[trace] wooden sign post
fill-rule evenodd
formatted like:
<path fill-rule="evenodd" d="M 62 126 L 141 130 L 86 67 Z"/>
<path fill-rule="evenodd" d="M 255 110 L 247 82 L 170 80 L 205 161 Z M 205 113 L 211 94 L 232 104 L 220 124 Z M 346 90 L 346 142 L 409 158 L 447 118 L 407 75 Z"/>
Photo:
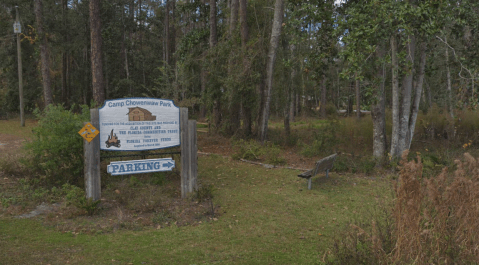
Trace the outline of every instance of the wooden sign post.
<path fill-rule="evenodd" d="M 86 195 L 87 198 L 91 198 L 95 201 L 101 199 L 101 186 L 100 163 L 100 137 L 96 136 L 98 137 L 93 138 L 90 142 L 86 139 L 84 139 L 84 172 Z M 90 112 L 91 120 L 91 124 L 96 128 L 100 128 L 99 119 L 99 114 L 98 109 L 91 109 Z"/>
<path fill-rule="evenodd" d="M 182 198 L 186 198 L 187 194 L 192 192 L 197 189 L 197 144 L 196 125 L 196 121 L 192 120 L 188 120 L 188 108 L 180 108 L 180 117 L 181 139 L 181 194 Z"/>
<path fill-rule="evenodd" d="M 197 189 L 197 158 L 196 121 L 188 119 L 188 108 L 176 108 L 171 100 L 167 100 L 147 98 L 126 99 L 108 100 L 101 109 L 91 109 L 91 125 L 95 128 L 99 128 L 99 137 L 87 137 L 91 142 L 84 140 L 85 174 L 86 197 L 95 200 L 99 200 L 101 196 L 100 155 L 100 149 L 111 151 L 135 151 L 161 149 L 180 145 L 181 151 L 181 197 L 185 198 L 190 193 Z M 139 160 L 116 162 L 112 162 L 107 171 L 113 175 L 131 174 L 172 170 L 175 166 L 175 161 L 170 158 L 155 160 Z M 86 128 L 93 128 L 87 126 L 79 132 L 84 137 L 89 133 Z"/>

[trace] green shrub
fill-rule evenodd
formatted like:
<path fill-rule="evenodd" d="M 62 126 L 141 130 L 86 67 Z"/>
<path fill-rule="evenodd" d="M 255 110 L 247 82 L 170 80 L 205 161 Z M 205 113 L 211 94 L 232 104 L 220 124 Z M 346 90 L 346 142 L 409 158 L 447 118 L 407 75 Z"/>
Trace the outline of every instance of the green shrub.
<path fill-rule="evenodd" d="M 233 159 L 242 159 L 258 161 L 264 161 L 267 163 L 275 165 L 281 165 L 286 163 L 286 159 L 282 155 L 282 151 L 279 146 L 269 142 L 263 145 L 255 140 L 251 140 L 247 141 L 242 139 L 233 144 L 234 153 L 232 156 Z"/>
<path fill-rule="evenodd" d="M 98 208 L 98 204 L 102 201 L 98 200 L 94 202 L 92 198 L 86 198 L 84 190 L 76 186 L 68 184 L 64 184 L 62 187 L 64 191 L 66 194 L 66 199 L 67 205 L 72 205 L 80 209 L 82 209 L 86 211 L 88 215 L 92 216 L 97 210 Z"/>
<path fill-rule="evenodd" d="M 167 182 L 166 175 L 164 172 L 153 172 L 155 173 L 151 173 L 151 179 L 150 177 L 151 183 L 151 184 L 159 186 L 163 186 Z"/>
<path fill-rule="evenodd" d="M 249 140 L 249 141 L 241 139 L 233 144 L 234 153 L 232 156 L 233 159 L 237 159 L 256 160 L 260 160 L 261 156 L 263 155 L 263 151 L 262 147 L 260 143 L 254 140 Z"/>
<path fill-rule="evenodd" d="M 7 176 L 15 176 L 22 175 L 24 172 L 24 167 L 19 163 L 18 158 L 17 156 L 3 156 L 5 157 L 0 157 L 0 172 L 2 172 Z"/>
<path fill-rule="evenodd" d="M 331 119 L 323 123 L 318 126 L 314 126 L 313 131 L 314 129 L 313 142 L 310 144 L 302 144 L 303 146 L 302 155 L 309 157 L 316 156 L 321 154 L 330 153 L 335 147 L 339 143 L 339 139 L 337 133 L 341 125 L 339 121 L 335 119 Z"/>
<path fill-rule="evenodd" d="M 337 110 L 336 106 L 332 103 L 328 103 L 326 106 L 326 113 L 328 116 L 332 116 L 336 117 L 337 115 Z"/>
<path fill-rule="evenodd" d="M 200 202 L 211 200 L 214 196 L 215 188 L 213 184 L 209 184 L 207 185 L 200 185 L 198 189 L 195 192 L 195 199 L 197 199 L 199 203 Z"/>
<path fill-rule="evenodd" d="M 156 224 L 172 223 L 172 222 L 176 221 L 176 219 L 174 215 L 169 211 L 166 209 L 161 209 L 153 215 L 152 220 L 153 223 Z"/>
<path fill-rule="evenodd" d="M 283 155 L 282 157 L 283 150 L 281 150 L 278 146 L 271 143 L 267 143 L 264 148 L 264 154 L 263 156 L 266 163 L 274 165 L 282 165 L 286 164 L 286 160 Z"/>
<path fill-rule="evenodd" d="M 82 106 L 82 114 L 77 114 L 70 110 L 66 110 L 60 105 L 50 105 L 43 111 L 36 110 L 35 114 L 39 120 L 38 125 L 34 130 L 34 139 L 25 145 L 31 156 L 23 161 L 26 166 L 35 170 L 39 175 L 44 176 L 45 181 L 49 184 L 60 186 L 65 183 L 76 183 L 82 174 L 83 166 L 83 141 L 78 132 L 83 126 L 83 122 L 88 121 L 90 118 L 88 106 Z"/>
<path fill-rule="evenodd" d="M 375 168 L 376 164 L 376 162 L 374 158 L 368 157 L 366 157 L 360 160 L 359 168 L 360 172 L 367 174 L 369 174 L 373 172 Z"/>
<path fill-rule="evenodd" d="M 350 167 L 348 162 L 346 158 L 343 156 L 338 156 L 333 166 L 332 171 L 337 172 L 344 172 L 349 171 Z"/>
<path fill-rule="evenodd" d="M 434 105 L 428 110 L 427 114 L 422 114 L 418 115 L 416 130 L 417 134 L 419 133 L 422 137 L 427 139 L 444 138 L 450 138 L 450 135 L 454 134 L 454 119 L 451 118 L 448 113 L 444 111 L 436 105 Z"/>

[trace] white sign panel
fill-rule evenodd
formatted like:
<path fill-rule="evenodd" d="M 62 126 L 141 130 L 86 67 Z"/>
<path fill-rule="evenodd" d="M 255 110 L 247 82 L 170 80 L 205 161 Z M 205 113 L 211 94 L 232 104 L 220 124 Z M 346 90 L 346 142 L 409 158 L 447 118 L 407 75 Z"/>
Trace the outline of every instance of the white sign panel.
<path fill-rule="evenodd" d="M 14 33 L 21 33 L 21 26 L 20 22 L 16 21 L 15 21 L 13 25 L 14 29 Z"/>
<path fill-rule="evenodd" d="M 99 109 L 100 135 L 100 149 L 104 150 L 121 151 L 135 151 L 159 149 L 180 145 L 180 116 L 179 108 L 174 105 L 173 101 L 169 100 L 149 98 L 127 98 L 123 99 L 107 100 L 102 108 Z"/>
<path fill-rule="evenodd" d="M 171 171 L 175 166 L 175 161 L 171 158 L 162 158 L 158 159 L 135 160 L 127 161 L 121 161 L 111 162 L 106 171 L 112 175 L 136 174 L 141 173 L 147 173 L 163 171 Z"/>

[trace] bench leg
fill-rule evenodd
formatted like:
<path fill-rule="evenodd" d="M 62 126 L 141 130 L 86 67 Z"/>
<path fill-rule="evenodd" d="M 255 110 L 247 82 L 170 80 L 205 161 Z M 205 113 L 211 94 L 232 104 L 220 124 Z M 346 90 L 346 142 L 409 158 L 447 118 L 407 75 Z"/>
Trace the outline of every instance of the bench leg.
<path fill-rule="evenodd" d="M 329 169 L 327 169 L 326 172 L 326 177 L 328 178 Z"/>
<path fill-rule="evenodd" d="M 308 177 L 308 190 L 311 190 L 312 180 L 311 176 L 309 179 Z"/>

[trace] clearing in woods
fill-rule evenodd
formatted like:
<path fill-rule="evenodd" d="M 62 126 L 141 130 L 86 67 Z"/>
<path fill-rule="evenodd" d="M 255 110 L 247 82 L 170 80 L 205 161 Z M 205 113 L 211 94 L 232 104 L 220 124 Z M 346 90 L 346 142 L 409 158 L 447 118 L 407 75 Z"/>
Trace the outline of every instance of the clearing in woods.
<path fill-rule="evenodd" d="M 66 204 L 61 198 L 36 195 L 21 187 L 30 187 L 22 176 L 5 174 L 2 169 L 0 181 L 0 196 L 2 203 L 0 214 L 0 259 L 7 264 L 53 263 L 70 264 L 122 264 L 126 263 L 147 264 L 235 263 L 240 264 L 309 264 L 323 261 L 335 237 L 351 222 L 365 221 L 378 210 L 378 204 L 386 205 L 391 197 L 390 181 L 385 177 L 377 175 L 356 175 L 331 171 L 328 179 L 317 177 L 313 178 L 313 190 L 307 190 L 307 181 L 296 176 L 303 171 L 280 168 L 272 169 L 231 159 L 232 148 L 228 139 L 200 132 L 198 141 L 199 151 L 210 155 L 199 155 L 199 180 L 203 188 L 212 187 L 213 200 L 193 198 L 186 200 L 179 199 L 179 176 L 174 174 L 160 176 L 138 175 L 106 178 L 99 210 L 92 216 L 86 216 Z M 28 120 L 26 128 L 20 128 L 11 121 L 0 121 L 1 159 L 16 159 L 20 156 L 22 141 L 31 137 L 32 121 Z M 286 150 L 287 165 L 299 168 L 311 168 L 316 158 L 305 159 L 292 150 Z M 29 219 L 17 219 L 18 215 L 28 213 L 47 199 L 46 204 L 56 202 L 58 206 L 45 213 Z M 29 194 L 31 203 L 21 199 Z"/>

